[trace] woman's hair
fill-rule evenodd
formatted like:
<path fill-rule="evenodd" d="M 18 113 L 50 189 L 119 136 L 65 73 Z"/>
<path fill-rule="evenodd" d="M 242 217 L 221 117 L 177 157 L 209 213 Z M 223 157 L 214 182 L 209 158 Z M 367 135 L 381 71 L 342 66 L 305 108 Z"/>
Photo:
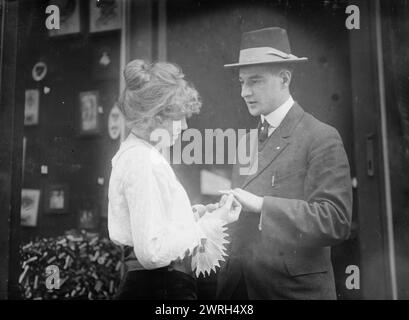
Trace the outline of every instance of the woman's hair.
<path fill-rule="evenodd" d="M 149 64 L 142 60 L 133 60 L 126 65 L 123 73 L 125 80 L 126 86 L 120 97 L 118 105 L 125 118 L 129 128 L 136 128 L 149 134 L 153 130 L 158 127 L 159 121 L 163 121 L 167 119 L 179 120 L 186 116 L 199 112 L 201 105 L 200 97 L 197 91 L 184 79 L 184 75 L 179 67 L 172 63 L 160 62 Z"/>

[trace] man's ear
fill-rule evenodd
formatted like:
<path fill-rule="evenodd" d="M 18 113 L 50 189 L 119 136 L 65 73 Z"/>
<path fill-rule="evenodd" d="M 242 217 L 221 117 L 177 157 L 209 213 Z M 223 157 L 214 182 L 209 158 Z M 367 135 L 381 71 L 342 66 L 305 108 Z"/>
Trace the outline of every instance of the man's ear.
<path fill-rule="evenodd" d="M 290 71 L 285 69 L 282 69 L 280 72 L 280 76 L 282 80 L 282 84 L 288 86 L 290 85 L 292 75 Z"/>

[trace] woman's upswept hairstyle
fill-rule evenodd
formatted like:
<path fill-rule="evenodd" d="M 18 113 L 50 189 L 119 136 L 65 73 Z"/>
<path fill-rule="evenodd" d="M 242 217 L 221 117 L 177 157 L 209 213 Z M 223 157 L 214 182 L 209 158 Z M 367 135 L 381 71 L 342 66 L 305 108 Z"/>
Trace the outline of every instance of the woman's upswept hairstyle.
<path fill-rule="evenodd" d="M 127 64 L 124 70 L 123 75 L 125 79 L 126 86 L 120 97 L 118 105 L 125 118 L 128 127 L 137 129 L 149 133 L 153 130 L 158 127 L 159 121 L 163 121 L 167 119 L 179 120 L 184 116 L 189 116 L 194 113 L 198 113 L 201 106 L 201 102 L 198 92 L 184 79 L 184 75 L 179 67 L 174 64 L 165 62 L 148 63 L 143 60 L 133 60 Z"/>

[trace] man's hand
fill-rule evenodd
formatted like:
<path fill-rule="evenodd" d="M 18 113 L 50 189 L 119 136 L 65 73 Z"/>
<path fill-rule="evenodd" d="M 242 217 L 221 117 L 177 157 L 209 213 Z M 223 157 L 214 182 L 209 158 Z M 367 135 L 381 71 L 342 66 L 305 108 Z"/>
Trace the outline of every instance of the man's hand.
<path fill-rule="evenodd" d="M 243 210 L 258 213 L 262 212 L 261 211 L 261 210 L 263 202 L 263 197 L 260 197 L 253 194 L 240 188 L 236 188 L 232 190 L 229 190 L 229 193 L 234 195 L 235 198 L 240 202 L 243 207 Z M 227 195 L 223 195 L 223 196 L 220 201 L 220 205 L 223 205 L 227 198 Z"/>
<path fill-rule="evenodd" d="M 242 205 L 236 200 L 232 194 L 226 196 L 224 203 L 221 205 L 219 202 L 219 208 L 215 210 L 211 214 L 211 215 L 215 215 L 219 217 L 225 224 L 229 224 L 234 222 L 238 220 L 240 213 L 242 209 Z"/>

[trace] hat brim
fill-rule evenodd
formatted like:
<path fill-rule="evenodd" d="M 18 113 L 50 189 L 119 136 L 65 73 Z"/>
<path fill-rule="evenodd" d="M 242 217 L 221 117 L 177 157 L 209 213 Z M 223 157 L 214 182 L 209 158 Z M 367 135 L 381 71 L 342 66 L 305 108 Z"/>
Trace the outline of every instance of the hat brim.
<path fill-rule="evenodd" d="M 240 67 L 245 66 L 271 64 L 282 64 L 297 63 L 304 62 L 308 61 L 308 58 L 304 57 L 300 58 L 294 58 L 286 59 L 271 61 L 272 60 L 266 61 L 265 61 L 245 62 L 229 64 L 225 64 L 224 67 L 229 68 Z"/>

